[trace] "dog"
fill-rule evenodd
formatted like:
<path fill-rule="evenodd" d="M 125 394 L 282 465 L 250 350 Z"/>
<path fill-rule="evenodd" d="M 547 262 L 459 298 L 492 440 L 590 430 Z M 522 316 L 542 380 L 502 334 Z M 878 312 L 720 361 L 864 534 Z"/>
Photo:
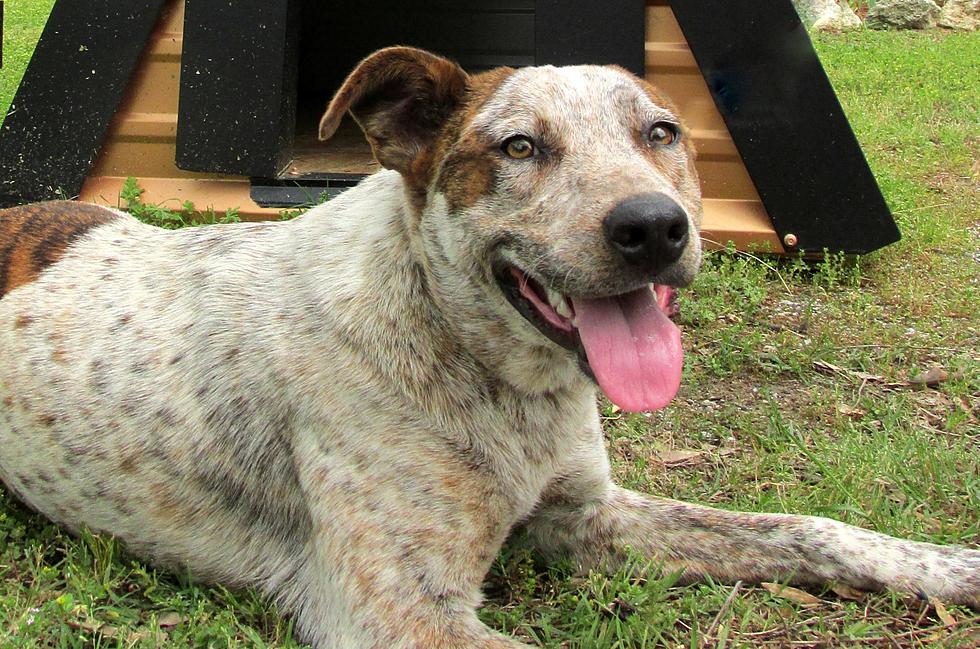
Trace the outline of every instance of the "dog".
<path fill-rule="evenodd" d="M 526 646 L 484 626 L 476 616 L 483 577 L 508 535 L 519 526 L 544 557 L 570 557 L 582 567 L 614 567 L 638 552 L 685 579 L 834 581 L 865 589 L 889 588 L 980 606 L 980 551 L 896 539 L 819 517 L 730 512 L 643 495 L 613 485 L 595 400 L 595 385 L 624 410 L 662 409 L 679 388 L 682 360 L 680 335 L 672 320 L 674 289 L 690 284 L 700 264 L 701 199 L 692 143 L 670 101 L 651 85 L 618 67 L 601 66 L 503 68 L 470 76 L 453 62 L 417 49 L 398 47 L 377 51 L 356 66 L 330 103 L 320 123 L 320 139 L 329 139 L 348 112 L 362 128 L 384 170 L 295 220 L 163 231 L 111 209 L 70 202 L 41 203 L 0 211 L 0 478 L 24 503 L 71 530 L 91 529 L 116 536 L 137 556 L 233 587 L 254 586 L 292 615 L 300 636 L 317 648 L 517 648 Z"/>

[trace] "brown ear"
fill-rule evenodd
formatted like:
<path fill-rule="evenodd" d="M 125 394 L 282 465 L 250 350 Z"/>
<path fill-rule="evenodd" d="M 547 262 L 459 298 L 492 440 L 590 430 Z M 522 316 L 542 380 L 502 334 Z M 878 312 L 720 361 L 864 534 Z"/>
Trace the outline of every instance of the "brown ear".
<path fill-rule="evenodd" d="M 466 89 L 467 75 L 457 64 L 422 50 L 406 47 L 392 47 L 378 51 L 361 61 L 334 96 L 320 122 L 319 140 L 329 139 L 336 131 L 345 113 L 349 111 L 363 130 L 377 159 L 385 167 L 409 174 L 413 162 L 435 139 L 441 128 L 458 104 Z"/>

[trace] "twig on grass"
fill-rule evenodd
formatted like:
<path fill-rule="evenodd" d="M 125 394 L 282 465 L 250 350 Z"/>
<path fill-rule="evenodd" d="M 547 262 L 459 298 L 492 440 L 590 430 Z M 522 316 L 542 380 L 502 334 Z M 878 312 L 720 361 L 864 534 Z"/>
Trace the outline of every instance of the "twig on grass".
<path fill-rule="evenodd" d="M 936 346 L 893 345 L 881 344 L 857 344 L 840 346 L 829 348 L 835 351 L 840 351 L 860 349 L 899 350 L 938 351 L 966 354 L 973 358 L 980 358 L 980 354 L 967 349 Z"/>
<path fill-rule="evenodd" d="M 947 207 L 952 204 L 947 202 L 948 203 L 933 204 L 915 208 L 911 208 L 903 210 L 897 210 L 893 213 L 898 214 L 908 214 L 916 212 L 923 211 L 939 207 Z"/>
<path fill-rule="evenodd" d="M 715 617 L 702 637 L 701 646 L 706 647 L 711 640 L 711 637 L 717 629 L 721 622 L 722 618 L 732 605 L 736 596 L 740 590 L 743 582 L 739 579 L 735 584 L 732 590 L 726 599 Z"/>

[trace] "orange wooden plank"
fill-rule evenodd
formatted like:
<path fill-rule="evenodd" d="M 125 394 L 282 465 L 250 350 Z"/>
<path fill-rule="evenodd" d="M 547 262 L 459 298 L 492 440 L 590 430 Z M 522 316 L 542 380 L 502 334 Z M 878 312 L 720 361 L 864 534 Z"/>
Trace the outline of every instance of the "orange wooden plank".
<path fill-rule="evenodd" d="M 702 240 L 707 248 L 724 247 L 731 240 L 739 250 L 758 250 L 780 254 L 785 252 L 779 239 L 761 202 L 752 200 L 704 199 L 704 221 L 702 225 Z"/>
<path fill-rule="evenodd" d="M 656 67 L 667 68 L 671 67 L 691 69 L 697 71 L 697 64 L 693 54 L 686 43 L 662 42 L 652 42 L 648 40 L 645 44 L 645 66 L 650 67 Z"/>

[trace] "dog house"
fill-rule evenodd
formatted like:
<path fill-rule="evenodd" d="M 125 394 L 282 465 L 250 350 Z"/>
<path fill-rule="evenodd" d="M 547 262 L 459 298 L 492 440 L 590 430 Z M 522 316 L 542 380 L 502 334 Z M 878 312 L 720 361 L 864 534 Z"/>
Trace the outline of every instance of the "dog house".
<path fill-rule="evenodd" d="M 304 204 L 324 193 L 336 194 L 378 168 L 363 137 L 351 121 L 327 144 L 316 141 L 317 121 L 331 94 L 360 57 L 388 44 L 416 45 L 453 58 L 472 72 L 500 65 L 616 63 L 654 82 L 674 98 L 694 134 L 705 205 L 704 237 L 712 241 L 786 252 L 795 250 L 864 253 L 896 241 L 900 234 L 790 0 L 602 0 L 401 0 L 395 1 L 235 0 L 219 3 L 203 0 L 91 0 L 84 3 L 58 0 L 0 131 L 0 206 L 65 196 L 116 206 L 125 177 L 137 177 L 147 202 L 176 207 L 185 201 L 219 210 L 237 208 L 244 219 L 276 219 L 281 209 Z"/>

